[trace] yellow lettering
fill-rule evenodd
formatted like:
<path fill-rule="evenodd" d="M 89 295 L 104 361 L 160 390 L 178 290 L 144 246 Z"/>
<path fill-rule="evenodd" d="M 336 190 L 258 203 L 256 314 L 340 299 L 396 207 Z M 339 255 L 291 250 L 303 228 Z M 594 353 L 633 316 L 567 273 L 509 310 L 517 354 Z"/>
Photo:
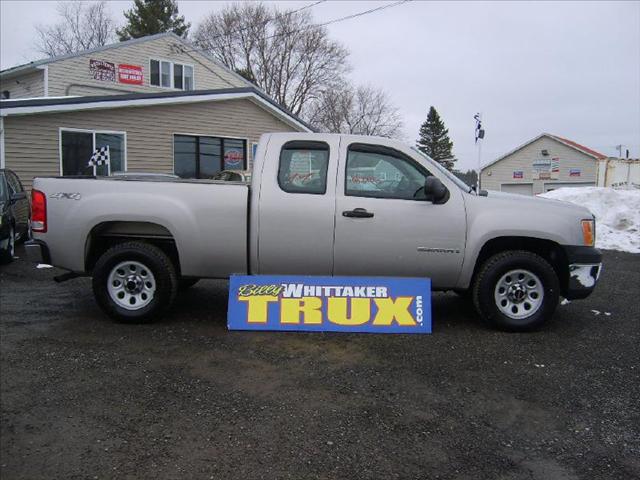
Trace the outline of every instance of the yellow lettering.
<path fill-rule="evenodd" d="M 413 297 L 397 297 L 395 301 L 391 298 L 378 298 L 374 299 L 375 303 L 378 308 L 378 311 L 372 325 L 379 326 L 390 326 L 394 320 L 401 326 L 415 326 L 416 323 L 408 309 L 413 301 Z"/>
<path fill-rule="evenodd" d="M 247 319 L 248 323 L 267 323 L 268 315 L 268 304 L 272 302 L 277 302 L 279 297 L 278 296 L 258 295 L 252 296 L 238 296 L 239 301 L 247 302 Z"/>
<path fill-rule="evenodd" d="M 334 297 L 328 299 L 328 320 L 335 324 L 348 326 L 361 325 L 367 322 L 370 317 L 370 299 L 366 298 L 350 298 L 351 315 L 348 317 L 347 306 L 347 298 Z"/>
<path fill-rule="evenodd" d="M 322 314 L 321 310 L 322 304 L 322 300 L 318 297 L 304 297 L 300 298 L 282 298 L 280 304 L 281 317 L 279 321 L 283 324 L 300 324 L 300 315 L 302 312 L 303 318 L 303 323 L 306 324 L 320 325 L 322 322 Z"/>

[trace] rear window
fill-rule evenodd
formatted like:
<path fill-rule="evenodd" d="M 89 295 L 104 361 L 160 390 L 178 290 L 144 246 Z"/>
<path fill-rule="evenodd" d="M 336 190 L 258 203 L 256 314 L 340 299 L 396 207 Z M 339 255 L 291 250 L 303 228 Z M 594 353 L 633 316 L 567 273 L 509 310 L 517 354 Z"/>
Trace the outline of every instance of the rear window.
<path fill-rule="evenodd" d="M 289 193 L 316 194 L 322 194 L 326 193 L 329 152 L 329 146 L 322 142 L 314 142 L 294 141 L 284 145 L 281 151 L 278 175 L 278 182 L 282 190 Z"/>

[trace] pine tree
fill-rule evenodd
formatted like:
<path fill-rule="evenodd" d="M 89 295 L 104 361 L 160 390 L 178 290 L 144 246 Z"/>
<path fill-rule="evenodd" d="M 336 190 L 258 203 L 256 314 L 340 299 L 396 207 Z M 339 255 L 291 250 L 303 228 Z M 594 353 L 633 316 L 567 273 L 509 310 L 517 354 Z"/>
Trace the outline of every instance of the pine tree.
<path fill-rule="evenodd" d="M 453 165 L 456 160 L 452 153 L 453 144 L 448 135 L 448 131 L 435 108 L 431 106 L 428 113 L 427 119 L 421 126 L 419 132 L 419 138 L 416 143 L 418 149 L 432 158 L 449 170 L 453 170 Z"/>
<path fill-rule="evenodd" d="M 132 9 L 123 12 L 128 22 L 123 28 L 116 31 L 120 41 L 122 41 L 170 31 L 181 37 L 186 37 L 191 24 L 185 22 L 185 17 L 178 15 L 178 7 L 175 0 L 134 0 L 134 5 Z"/>

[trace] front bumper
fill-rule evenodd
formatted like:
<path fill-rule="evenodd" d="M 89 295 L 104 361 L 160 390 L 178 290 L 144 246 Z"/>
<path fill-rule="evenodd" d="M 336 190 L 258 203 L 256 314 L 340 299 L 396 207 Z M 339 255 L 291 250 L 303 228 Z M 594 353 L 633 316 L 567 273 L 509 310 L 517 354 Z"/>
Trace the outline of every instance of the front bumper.
<path fill-rule="evenodd" d="M 564 295 L 568 300 L 582 299 L 588 297 L 595 288 L 602 270 L 602 255 L 600 251 L 594 247 L 576 246 L 565 246 L 564 248 L 568 263 L 568 276 L 567 283 Z"/>
<path fill-rule="evenodd" d="M 34 263 L 41 263 L 50 264 L 51 262 L 49 250 L 45 242 L 38 240 L 28 240 L 24 245 L 27 257 L 28 260 Z"/>

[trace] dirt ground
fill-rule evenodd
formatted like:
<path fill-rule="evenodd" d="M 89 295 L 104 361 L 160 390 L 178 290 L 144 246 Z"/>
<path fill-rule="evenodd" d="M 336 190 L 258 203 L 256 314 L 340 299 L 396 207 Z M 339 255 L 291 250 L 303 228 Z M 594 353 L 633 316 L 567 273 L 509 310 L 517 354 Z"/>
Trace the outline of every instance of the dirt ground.
<path fill-rule="evenodd" d="M 227 332 L 226 326 L 226 282 L 204 281 L 181 295 L 170 315 L 158 324 L 131 326 L 113 323 L 95 305 L 87 278 L 59 284 L 52 282 L 55 269 L 39 269 L 21 260 L 0 268 L 0 405 L 0 473 L 3 480 L 52 478 L 77 479 L 191 478 L 204 479 L 417 479 L 623 479 L 640 477 L 640 255 L 605 252 L 605 271 L 596 292 L 588 299 L 560 306 L 553 321 L 537 334 L 510 334 L 491 331 L 479 324 L 471 307 L 453 294 L 435 294 L 433 303 L 434 333 L 429 336 Z"/>

